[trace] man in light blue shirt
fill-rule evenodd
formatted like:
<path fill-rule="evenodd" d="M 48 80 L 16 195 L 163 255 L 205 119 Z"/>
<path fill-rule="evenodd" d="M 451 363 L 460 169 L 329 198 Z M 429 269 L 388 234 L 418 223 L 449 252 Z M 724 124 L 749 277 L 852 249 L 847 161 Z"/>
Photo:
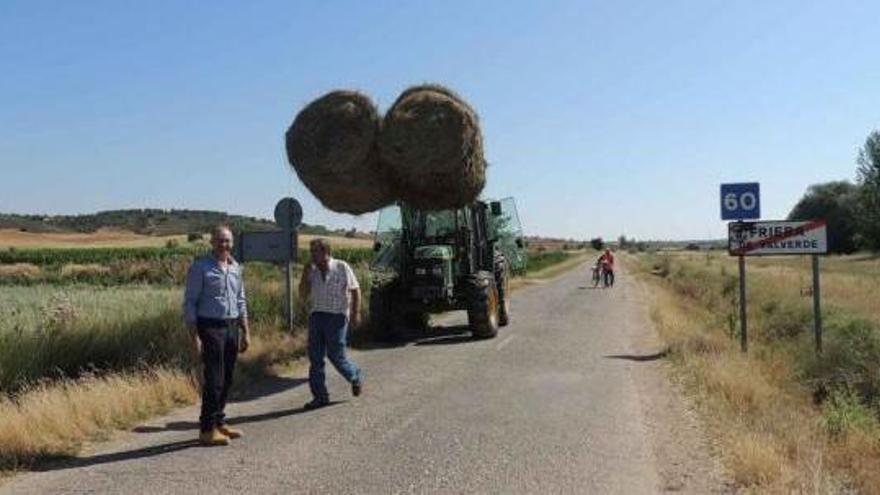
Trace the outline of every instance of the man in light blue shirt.
<path fill-rule="evenodd" d="M 194 350 L 202 359 L 204 366 L 204 381 L 202 389 L 202 403 L 200 419 L 200 442 L 205 445 L 227 445 L 230 438 L 240 438 L 243 432 L 226 426 L 224 411 L 238 353 L 246 351 L 250 344 L 246 300 L 241 267 L 231 256 L 232 234 L 228 226 L 217 226 L 211 234 L 212 254 L 194 261 L 188 272 L 183 306 L 185 321 L 192 334 Z"/>

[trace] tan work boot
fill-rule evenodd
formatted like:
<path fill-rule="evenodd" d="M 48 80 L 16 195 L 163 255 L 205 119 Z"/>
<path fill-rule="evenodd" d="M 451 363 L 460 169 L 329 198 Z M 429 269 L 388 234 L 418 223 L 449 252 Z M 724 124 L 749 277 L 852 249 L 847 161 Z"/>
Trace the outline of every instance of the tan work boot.
<path fill-rule="evenodd" d="M 241 430 L 232 428 L 226 425 L 221 425 L 216 428 L 219 432 L 231 439 L 237 439 L 242 437 L 243 433 Z"/>
<path fill-rule="evenodd" d="M 229 444 L 229 437 L 220 432 L 217 428 L 211 430 L 206 432 L 201 432 L 199 436 L 199 443 L 204 446 L 225 446 Z"/>

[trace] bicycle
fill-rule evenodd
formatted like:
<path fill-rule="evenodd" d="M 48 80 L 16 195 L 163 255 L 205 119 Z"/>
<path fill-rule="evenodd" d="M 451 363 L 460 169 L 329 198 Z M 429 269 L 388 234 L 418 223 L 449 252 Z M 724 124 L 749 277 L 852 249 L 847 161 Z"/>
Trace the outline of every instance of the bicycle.
<path fill-rule="evenodd" d="M 598 264 L 591 267 L 592 273 L 592 278 L 593 288 L 598 287 L 599 283 L 603 278 L 601 271 L 601 267 Z"/>

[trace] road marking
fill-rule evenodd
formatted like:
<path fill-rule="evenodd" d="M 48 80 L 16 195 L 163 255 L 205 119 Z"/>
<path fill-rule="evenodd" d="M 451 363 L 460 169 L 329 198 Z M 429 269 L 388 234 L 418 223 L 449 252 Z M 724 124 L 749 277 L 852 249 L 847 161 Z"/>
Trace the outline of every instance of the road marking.
<path fill-rule="evenodd" d="M 510 335 L 497 344 L 496 349 L 496 350 L 500 350 L 508 344 L 513 340 L 515 336 L 514 335 Z"/>

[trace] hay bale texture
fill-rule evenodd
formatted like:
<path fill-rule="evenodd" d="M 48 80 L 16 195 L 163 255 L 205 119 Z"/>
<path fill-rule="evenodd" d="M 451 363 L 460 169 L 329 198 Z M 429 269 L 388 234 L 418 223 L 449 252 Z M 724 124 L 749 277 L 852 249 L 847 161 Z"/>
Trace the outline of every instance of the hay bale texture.
<path fill-rule="evenodd" d="M 360 214 L 376 210 L 390 204 L 395 200 L 388 168 L 379 160 L 378 143 L 380 120 L 377 108 L 367 96 L 355 91 L 333 91 L 312 102 L 299 112 L 286 134 L 286 146 L 288 159 L 300 179 L 325 207 L 337 212 Z"/>
<path fill-rule="evenodd" d="M 485 185 L 485 163 L 477 114 L 461 97 L 445 87 L 434 85 L 414 86 L 401 94 L 384 117 L 379 144 L 382 162 L 389 168 L 394 184 L 394 191 L 398 198 L 417 208 L 431 210 L 462 207 L 476 200 Z"/>

